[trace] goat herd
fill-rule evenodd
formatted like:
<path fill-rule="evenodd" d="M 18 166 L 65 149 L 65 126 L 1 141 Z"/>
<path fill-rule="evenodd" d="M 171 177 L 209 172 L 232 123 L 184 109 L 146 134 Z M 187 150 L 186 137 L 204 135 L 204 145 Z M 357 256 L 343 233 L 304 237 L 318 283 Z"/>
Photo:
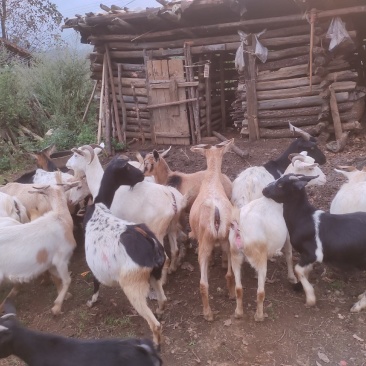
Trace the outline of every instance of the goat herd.
<path fill-rule="evenodd" d="M 59 293 L 51 310 L 54 315 L 60 314 L 63 302 L 70 295 L 68 291 L 71 281 L 68 265 L 76 244 L 73 233 L 73 216 L 80 204 L 90 197 L 84 216 L 85 254 L 87 263 L 94 276 L 94 294 L 86 304 L 90 307 L 97 301 L 100 283 L 107 286 L 120 286 L 134 308 L 148 323 L 153 335 L 153 343 L 159 348 L 162 341 L 162 326 L 146 302 L 149 292 L 154 292 L 157 299 L 157 316 L 162 316 L 167 299 L 163 288 L 169 274 L 177 270 L 182 262 L 185 252 L 187 217 L 189 211 L 189 238 L 197 240 L 200 272 L 200 290 L 205 320 L 212 321 L 214 316 L 209 303 L 208 269 L 214 246 L 219 245 L 222 249 L 222 265 L 227 268 L 226 279 L 229 295 L 236 299 L 235 317 L 243 317 L 241 266 L 245 259 L 258 273 L 256 321 L 264 321 L 263 306 L 268 258 L 284 250 L 288 271 L 288 280 L 304 288 L 307 306 L 314 306 L 316 298 L 308 277 L 314 263 L 326 261 L 361 267 L 366 265 L 366 194 L 366 172 L 350 167 L 341 167 L 337 170 L 348 178 L 333 200 L 329 213 L 318 210 L 308 202 L 305 185 L 324 185 L 327 179 L 319 167 L 326 159 L 313 137 L 297 128 L 289 126 L 300 135 L 279 158 L 270 161 L 260 167 L 251 167 L 243 171 L 233 182 L 221 172 L 222 158 L 234 141 L 230 140 L 214 145 L 195 145 L 190 150 L 206 156 L 207 170 L 187 174 L 171 170 L 164 158 L 170 150 L 150 152 L 143 157 L 137 153 L 138 162 L 133 162 L 123 157 L 114 158 L 104 170 L 98 157 L 102 147 L 87 145 L 73 149 L 73 154 L 66 165 L 74 174 L 59 172 L 45 152 L 38 154 L 38 162 L 45 161 L 41 169 L 25 174 L 16 181 L 0 187 L 0 284 L 4 281 L 12 283 L 14 287 L 1 305 L 5 313 L 0 319 L 0 359 L 14 354 L 30 365 L 77 366 L 109 365 L 161 365 L 162 361 L 151 341 L 134 339 L 85 341 L 32 331 L 25 328 L 17 321 L 14 308 L 9 299 L 17 293 L 19 284 L 31 280 L 48 271 Z M 366 291 L 353 306 L 350 311 L 358 312 L 366 307 Z M 292 246 L 300 255 L 300 260 L 293 269 Z M 165 236 L 169 240 L 170 258 L 166 254 L 163 244 Z"/>

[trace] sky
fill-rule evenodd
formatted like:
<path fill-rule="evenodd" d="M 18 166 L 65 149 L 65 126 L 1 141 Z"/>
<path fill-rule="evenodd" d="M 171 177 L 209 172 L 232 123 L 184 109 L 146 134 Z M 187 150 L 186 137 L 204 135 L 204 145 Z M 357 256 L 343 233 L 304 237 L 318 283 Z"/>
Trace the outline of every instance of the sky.
<path fill-rule="evenodd" d="M 57 5 L 58 9 L 64 17 L 72 18 L 77 14 L 83 15 L 87 12 L 105 12 L 98 7 L 102 3 L 108 6 L 112 5 L 116 5 L 122 7 L 126 6 L 132 10 L 139 8 L 143 9 L 147 7 L 158 7 L 161 5 L 154 0 L 101 0 L 97 1 L 93 0 L 52 0 L 50 1 Z"/>

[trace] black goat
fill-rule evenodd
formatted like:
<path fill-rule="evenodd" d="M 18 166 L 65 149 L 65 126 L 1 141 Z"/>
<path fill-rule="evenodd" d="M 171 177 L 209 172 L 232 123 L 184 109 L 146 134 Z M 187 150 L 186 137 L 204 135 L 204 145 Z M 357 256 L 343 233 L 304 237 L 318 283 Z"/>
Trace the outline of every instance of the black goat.
<path fill-rule="evenodd" d="M 306 150 L 308 156 L 312 157 L 315 161 L 317 163 L 321 165 L 326 162 L 326 157 L 317 145 L 317 140 L 305 131 L 290 125 L 290 129 L 300 134 L 302 136 L 294 140 L 284 152 L 277 159 L 269 161 L 262 166 L 253 166 L 248 168 L 241 172 L 233 182 L 232 187 L 232 193 L 231 200 L 233 204 L 239 208 L 254 200 L 262 196 L 262 191 L 268 184 L 281 176 L 285 171 L 289 163 L 289 156 L 292 154 L 299 153 Z"/>
<path fill-rule="evenodd" d="M 13 355 L 17 356 L 29 366 L 119 366 L 123 365 L 134 366 L 162 366 L 162 361 L 150 340 L 130 339 L 117 339 L 85 340 L 70 338 L 31 330 L 24 327 L 17 321 L 15 313 L 15 308 L 7 301 L 5 305 L 6 314 L 0 318 L 0 359 Z"/>
<path fill-rule="evenodd" d="M 300 254 L 300 261 L 295 267 L 295 272 L 303 287 L 306 295 L 306 306 L 315 306 L 316 299 L 313 287 L 308 280 L 308 276 L 315 262 L 329 262 L 343 267 L 348 266 L 360 268 L 366 268 L 366 212 L 359 212 L 339 215 L 326 213 L 315 208 L 309 203 L 305 189 L 306 183 L 317 177 L 289 174 L 280 178 L 263 189 L 263 195 L 279 203 L 283 203 L 284 218 L 289 232 L 291 244 Z M 360 296 L 360 300 L 351 308 L 351 312 L 358 312 L 366 307 L 366 292 Z"/>

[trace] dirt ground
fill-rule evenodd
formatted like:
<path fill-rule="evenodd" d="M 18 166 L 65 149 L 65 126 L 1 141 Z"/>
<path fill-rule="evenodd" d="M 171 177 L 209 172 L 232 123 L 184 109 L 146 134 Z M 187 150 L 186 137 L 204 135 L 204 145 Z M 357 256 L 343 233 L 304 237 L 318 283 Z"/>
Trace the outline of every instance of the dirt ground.
<path fill-rule="evenodd" d="M 305 297 L 303 292 L 294 292 L 287 280 L 285 257 L 278 257 L 275 262 L 269 262 L 266 287 L 265 311 L 268 316 L 263 323 L 254 322 L 257 282 L 253 270 L 246 262 L 242 272 L 244 291 L 244 318 L 239 320 L 234 318 L 235 301 L 228 299 L 224 276 L 225 272 L 221 267 L 220 252 L 215 253 L 215 264 L 210 270 L 210 302 L 216 318 L 211 324 L 203 319 L 199 287 L 199 272 L 196 253 L 191 249 L 185 260 L 194 267 L 179 270 L 169 278 L 165 289 L 169 302 L 162 320 L 164 339 L 162 355 L 165 365 L 183 366 L 206 365 L 227 366 L 238 365 L 259 366 L 326 365 L 357 366 L 366 365 L 366 313 L 352 314 L 348 311 L 359 294 L 366 290 L 366 272 L 355 271 L 348 273 L 322 265 L 317 265 L 309 278 L 315 287 L 317 306 L 309 309 L 304 306 Z M 88 268 L 85 261 L 83 244 L 80 243 L 71 261 L 72 281 L 70 291 L 74 296 L 64 303 L 64 314 L 55 318 L 49 313 L 57 292 L 49 281 L 39 279 L 23 287 L 15 302 L 20 320 L 30 328 L 79 338 L 124 337 L 151 337 L 150 332 L 146 322 L 136 314 L 119 288 L 101 288 L 101 298 L 91 310 L 85 304 L 91 295 L 93 288 L 90 274 L 82 275 Z M 313 202 L 319 208 L 328 210 L 332 199 L 345 178 L 332 170 L 337 165 L 355 165 L 359 168 L 366 164 L 365 148 L 366 136 L 360 135 L 351 139 L 343 153 L 335 154 L 326 151 L 327 163 L 322 168 L 327 176 L 327 184 L 322 187 L 312 187 L 308 191 Z M 250 151 L 250 158 L 244 159 L 231 152 L 225 155 L 222 170 L 232 179 L 244 169 L 252 165 L 260 165 L 282 153 L 292 140 L 265 140 L 249 143 L 234 133 L 236 146 Z M 205 168 L 204 158 L 190 152 L 189 148 L 174 146 L 167 160 L 172 169 L 187 172 L 193 172 Z M 0 361 L 0 366 L 22 365 L 16 358 Z M 134 145 L 128 154 L 132 157 L 134 149 L 150 151 L 151 146 Z M 4 285 L 0 292 L 0 300 L 10 287 Z"/>

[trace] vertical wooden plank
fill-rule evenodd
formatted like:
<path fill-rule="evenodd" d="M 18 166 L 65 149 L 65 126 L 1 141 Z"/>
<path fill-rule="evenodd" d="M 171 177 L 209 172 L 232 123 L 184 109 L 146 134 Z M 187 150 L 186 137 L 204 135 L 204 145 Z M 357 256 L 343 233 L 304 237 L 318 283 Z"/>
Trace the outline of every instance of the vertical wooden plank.
<path fill-rule="evenodd" d="M 206 124 L 208 138 L 212 135 L 211 122 L 211 113 L 212 109 L 211 102 L 211 72 L 214 70 L 210 70 L 209 72 L 209 76 L 205 79 L 205 90 L 206 110 Z"/>
<path fill-rule="evenodd" d="M 192 143 L 193 145 L 197 144 L 197 141 L 200 141 L 199 110 L 199 105 L 197 109 L 197 102 L 193 103 L 189 103 L 188 107 L 189 109 L 189 122 L 191 131 Z M 192 61 L 191 48 L 190 43 L 184 43 L 184 52 L 186 71 L 186 77 L 187 81 L 194 81 L 194 71 L 192 67 Z M 194 87 L 190 87 L 188 90 L 188 95 L 189 99 L 196 97 L 196 91 Z"/>
<path fill-rule="evenodd" d="M 224 61 L 223 54 L 220 54 L 219 64 L 220 70 L 220 83 L 221 95 L 220 93 L 221 101 L 221 116 L 222 122 L 221 126 L 223 131 L 225 131 L 226 127 L 226 115 L 225 96 L 225 71 L 224 69 L 225 65 Z"/>
<path fill-rule="evenodd" d="M 99 115 L 98 127 L 97 138 L 97 143 L 100 144 L 101 142 L 102 128 L 104 113 L 104 107 L 105 79 L 106 61 L 106 57 L 104 54 L 103 62 L 102 77 L 102 81 L 100 95 Z"/>
<path fill-rule="evenodd" d="M 148 100 L 148 105 L 152 105 L 153 103 L 153 92 L 150 88 L 150 80 L 152 77 L 152 67 L 150 59 L 150 55 L 151 51 L 147 51 L 145 48 L 143 51 L 144 58 L 144 62 L 146 73 L 146 85 Z M 152 143 L 156 144 L 155 125 L 155 120 L 152 112 L 150 111 L 149 110 L 150 116 L 150 127 L 151 139 Z"/>
<path fill-rule="evenodd" d="M 244 55 L 245 65 L 244 72 L 246 87 L 247 108 L 248 120 L 249 137 L 249 141 L 254 141 L 259 138 L 259 131 L 257 113 L 257 100 L 256 89 L 255 76 L 256 78 L 255 69 L 255 65 L 256 59 L 254 54 L 255 40 L 255 36 L 253 35 L 248 41 L 249 45 L 245 47 L 244 51 Z"/>
<path fill-rule="evenodd" d="M 171 117 L 172 107 L 163 108 L 159 108 L 160 112 L 161 123 L 161 127 L 160 131 L 174 131 L 174 122 Z M 161 80 L 169 80 L 169 73 L 168 60 L 161 60 L 160 63 L 161 68 L 160 71 L 160 76 Z M 166 102 L 166 103 L 171 101 L 171 97 L 168 89 L 160 89 L 159 93 L 161 99 L 163 103 Z M 162 144 L 176 144 L 175 139 L 171 139 L 168 137 L 162 137 Z"/>
<path fill-rule="evenodd" d="M 118 62 L 117 66 L 118 70 L 118 84 L 119 100 L 121 105 L 122 113 L 122 135 L 123 141 L 126 145 L 127 140 L 126 139 L 127 115 L 127 112 L 125 103 L 123 99 L 122 86 L 122 64 Z"/>
<path fill-rule="evenodd" d="M 105 75 L 105 88 L 104 103 L 104 107 L 105 119 L 104 117 L 105 125 L 104 132 L 105 138 L 105 142 L 107 154 L 110 155 L 112 154 L 111 135 L 111 127 L 110 108 L 109 87 L 109 74 L 108 69 L 107 62 L 106 60 Z"/>
<path fill-rule="evenodd" d="M 123 142 L 123 138 L 121 130 L 121 126 L 119 118 L 118 107 L 116 96 L 115 86 L 114 85 L 112 67 L 111 60 L 109 52 L 109 49 L 107 44 L 105 44 L 105 53 L 107 57 L 108 71 L 112 96 L 112 100 L 114 112 L 114 117 L 116 125 L 118 140 L 120 143 Z"/>

